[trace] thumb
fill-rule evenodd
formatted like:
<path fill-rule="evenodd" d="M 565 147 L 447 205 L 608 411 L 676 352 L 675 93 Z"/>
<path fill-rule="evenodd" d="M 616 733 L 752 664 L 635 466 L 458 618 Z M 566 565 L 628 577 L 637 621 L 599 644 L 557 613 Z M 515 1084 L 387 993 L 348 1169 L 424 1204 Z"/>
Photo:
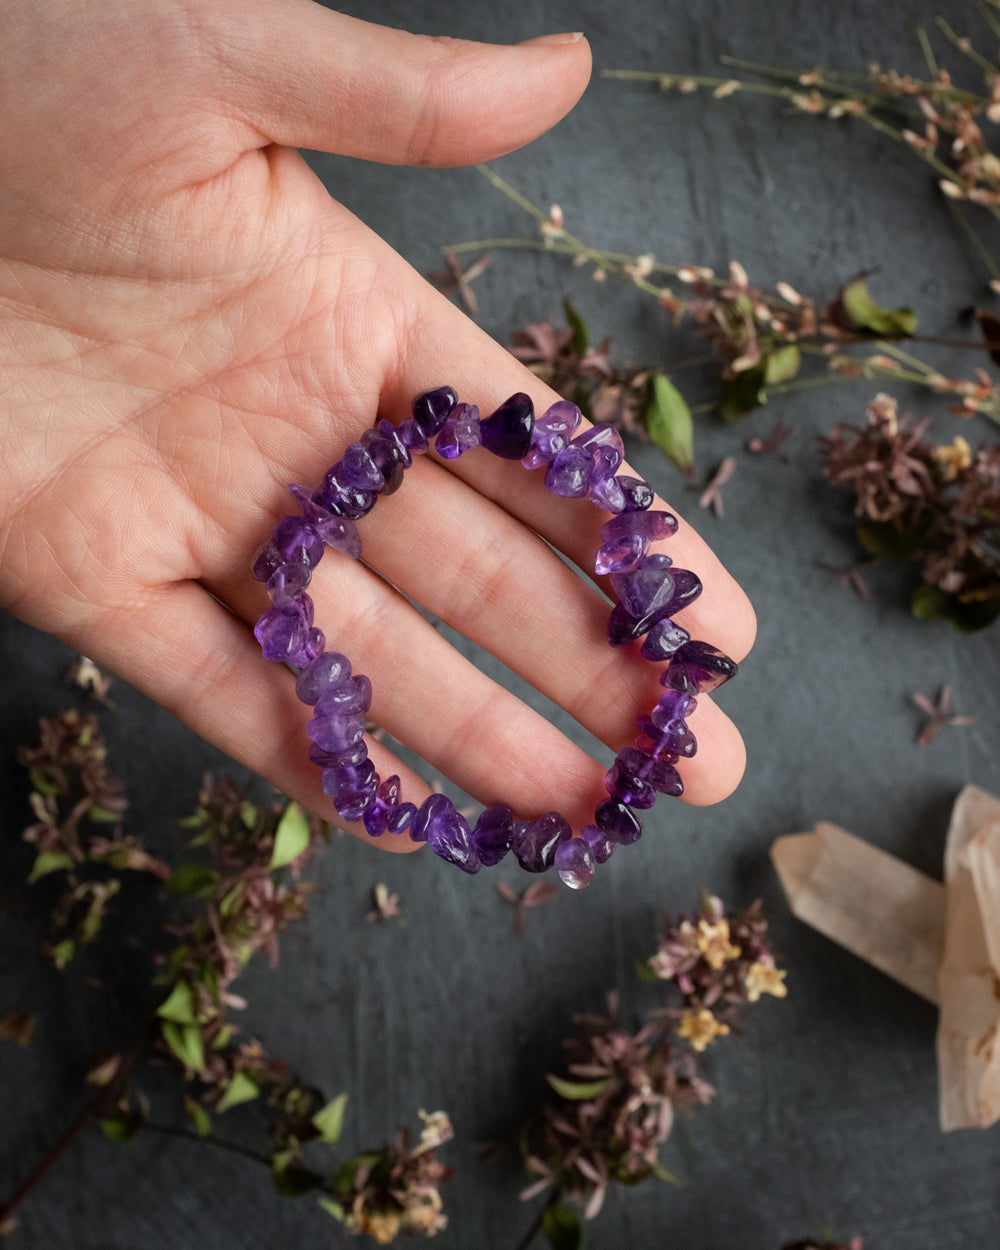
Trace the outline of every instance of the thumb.
<path fill-rule="evenodd" d="M 235 109 L 265 141 L 358 157 L 389 164 L 453 166 L 491 159 L 524 145 L 554 125 L 573 107 L 587 85 L 591 63 L 589 45 L 579 34 L 549 36 L 508 47 L 412 34 L 367 23 L 323 8 L 311 0 L 261 0 L 241 5 L 226 29 L 222 76 L 216 80 L 227 110 Z"/>

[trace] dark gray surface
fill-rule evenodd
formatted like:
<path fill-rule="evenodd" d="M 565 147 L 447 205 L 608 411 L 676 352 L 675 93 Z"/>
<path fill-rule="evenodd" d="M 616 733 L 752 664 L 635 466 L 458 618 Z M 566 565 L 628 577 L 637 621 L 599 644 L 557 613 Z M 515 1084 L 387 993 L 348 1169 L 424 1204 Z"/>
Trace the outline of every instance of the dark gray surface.
<path fill-rule="evenodd" d="M 480 1162 L 474 1143 L 507 1137 L 538 1095 L 573 1011 L 600 1009 L 606 990 L 620 988 L 627 1013 L 653 1001 L 633 980 L 632 961 L 654 948 L 657 915 L 689 906 L 702 885 L 738 904 L 763 895 L 788 972 L 789 997 L 755 1011 L 745 1035 L 711 1056 L 717 1103 L 676 1129 L 662 1156 L 683 1183 L 614 1194 L 587 1236 L 590 1247 L 768 1250 L 804 1232 L 864 1233 L 866 1246 L 920 1250 L 995 1246 L 1000 1228 L 1000 1139 L 995 1131 L 941 1135 L 937 1129 L 933 1009 L 791 919 L 766 857 L 772 837 L 829 818 L 936 876 L 951 800 L 966 781 L 1000 792 L 997 630 L 971 637 L 909 619 L 895 571 L 873 575 L 874 603 L 861 603 L 821 565 L 845 566 L 856 557 L 846 502 L 821 483 L 814 435 L 838 420 L 859 421 L 876 384 L 855 384 L 776 403 L 735 430 L 706 420 L 697 431 L 700 474 L 780 419 L 796 427 L 781 457 L 741 458 L 721 522 L 709 517 L 652 447 L 630 447 L 632 462 L 702 530 L 754 599 L 761 621 L 758 648 L 722 699 L 749 741 L 749 773 L 737 795 L 710 811 L 661 804 L 642 843 L 613 861 L 590 890 L 534 912 L 520 940 L 488 874 L 470 880 L 421 855 L 400 862 L 341 838 L 316 868 L 324 887 L 309 923 L 285 941 L 281 975 L 250 969 L 246 1029 L 327 1090 L 351 1090 L 346 1145 L 377 1143 L 424 1106 L 449 1109 L 459 1138 L 444 1154 L 458 1169 L 445 1191 L 451 1223 L 436 1245 L 512 1250 L 531 1214 L 516 1201 L 522 1178 L 512 1153 L 497 1166 Z M 977 268 L 919 164 L 857 126 L 796 117 L 769 101 L 670 97 L 596 77 L 582 104 L 556 131 L 497 167 L 537 204 L 561 203 L 573 233 L 607 247 L 718 266 L 735 257 L 765 286 L 779 279 L 819 296 L 864 267 L 881 265 L 875 293 L 882 304 L 915 303 L 926 332 L 958 335 L 957 310 L 986 298 Z M 930 24 L 942 5 L 805 2 L 518 3 L 507 7 L 388 2 L 349 5 L 354 14 L 415 30 L 511 41 L 548 30 L 585 29 L 598 65 L 714 72 L 723 52 L 787 65 L 860 67 L 875 59 L 920 70 L 911 18 Z M 162 1139 L 115 1149 L 92 1133 L 64 1158 L 24 1211 L 11 1248 L 324 1247 L 331 1235 L 323 1216 L 277 1199 L 255 1165 Z M 33 954 L 37 933 L 9 909 L 0 916 L 1 1002 L 42 1013 L 31 1048 L 0 1047 L 0 1190 L 6 1190 L 80 1104 L 79 1075 L 109 1016 L 103 998 L 77 985 L 69 1008 L 63 983 Z M 526 230 L 521 214 L 472 171 L 400 171 L 316 156 L 314 164 L 334 192 L 423 271 L 440 268 L 440 244 Z M 518 325 L 556 315 L 566 292 L 621 355 L 671 366 L 693 354 L 648 301 L 621 285 L 595 286 L 554 258 L 499 253 L 478 285 L 482 324 L 505 342 Z M 156 850 L 180 845 L 172 820 L 191 808 L 202 770 L 227 763 L 167 715 L 118 683 L 109 732 L 141 826 Z M 37 719 L 72 701 L 59 681 L 69 653 L 8 618 L 0 618 L 3 899 L 31 858 L 15 839 L 27 816 L 11 752 Z M 976 724 L 918 751 L 910 693 L 947 683 Z M 365 925 L 370 889 L 380 879 L 401 892 L 407 927 Z M 983 421 L 961 429 L 972 442 L 995 435 Z M 915 412 L 930 411 L 924 395 L 896 390 Z M 950 440 L 958 423 L 943 415 L 935 429 Z"/>

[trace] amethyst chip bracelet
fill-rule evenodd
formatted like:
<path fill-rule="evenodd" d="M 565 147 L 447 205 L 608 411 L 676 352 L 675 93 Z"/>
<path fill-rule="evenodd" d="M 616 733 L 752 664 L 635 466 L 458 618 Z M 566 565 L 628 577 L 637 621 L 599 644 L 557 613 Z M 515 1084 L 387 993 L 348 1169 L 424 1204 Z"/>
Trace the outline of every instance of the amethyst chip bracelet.
<path fill-rule="evenodd" d="M 695 640 L 672 618 L 701 594 L 701 582 L 693 572 L 674 567 L 669 556 L 648 551 L 652 542 L 675 534 L 679 522 L 669 511 L 652 510 L 653 491 L 644 480 L 617 474 L 625 456 L 620 433 L 608 423 L 576 433 L 583 416 L 574 404 L 561 400 L 536 419 L 530 397 L 518 392 L 484 420 L 475 405 L 459 401 L 453 388 L 444 386 L 420 394 L 398 428 L 385 419 L 365 431 L 327 472 L 319 489 L 290 485 L 302 514 L 282 518 L 252 561 L 253 578 L 265 583 L 272 603 L 253 628 L 264 658 L 297 668 L 297 697 L 314 710 L 308 726 L 310 759 L 322 769 L 322 787 L 346 822 L 363 821 L 369 836 L 408 834 L 414 842 L 426 841 L 437 855 L 471 874 L 498 863 L 510 852 L 525 871 L 538 873 L 553 867 L 570 888 L 584 888 L 618 845 L 634 843 L 643 833 L 638 811 L 652 808 L 659 793 L 679 797 L 684 788 L 675 763 L 696 753 L 696 741 L 686 723 L 699 693 L 712 690 L 734 675 L 738 666 L 710 643 Z M 608 576 L 617 599 L 608 622 L 609 643 L 617 647 L 642 638 L 641 656 L 666 665 L 659 679 L 665 690 L 647 716 L 639 716 L 636 744 L 619 751 L 604 780 L 608 795 L 578 837 L 558 811 L 516 822 L 509 806 L 487 807 L 472 826 L 447 796 L 434 793 L 419 807 L 402 799 L 399 776 L 380 778 L 368 756 L 364 733 L 372 692 L 369 678 L 353 672 L 346 656 L 327 649 L 306 588 L 328 545 L 357 560 L 362 550 L 357 521 L 370 512 L 379 497 L 397 490 L 414 456 L 427 451 L 432 439 L 437 453 L 449 461 L 478 446 L 530 469 L 545 466 L 545 485 L 554 495 L 584 499 L 613 516 L 601 526 L 595 573 Z"/>

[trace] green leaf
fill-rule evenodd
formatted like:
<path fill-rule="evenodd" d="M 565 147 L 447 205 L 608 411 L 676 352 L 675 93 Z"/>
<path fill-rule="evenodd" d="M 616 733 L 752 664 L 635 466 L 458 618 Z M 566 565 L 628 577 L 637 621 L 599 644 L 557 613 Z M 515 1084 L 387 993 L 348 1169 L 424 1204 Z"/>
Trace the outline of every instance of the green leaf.
<path fill-rule="evenodd" d="M 32 767 L 29 771 L 29 778 L 33 789 L 44 795 L 57 795 L 61 793 L 61 787 L 58 781 L 41 769 Z"/>
<path fill-rule="evenodd" d="M 840 301 L 849 324 L 853 328 L 864 329 L 880 335 L 911 336 L 917 328 L 918 318 L 911 308 L 903 307 L 890 310 L 877 305 L 872 299 L 867 288 L 867 274 L 860 274 L 845 285 L 840 292 Z"/>
<path fill-rule="evenodd" d="M 76 951 L 76 945 L 73 939 L 64 939 L 55 945 L 50 952 L 52 958 L 57 968 L 61 970 L 74 958 Z"/>
<path fill-rule="evenodd" d="M 634 963 L 634 969 L 637 976 L 640 980 L 648 982 L 658 981 L 662 980 L 651 966 L 648 960 L 644 960 L 636 959 Z"/>
<path fill-rule="evenodd" d="M 319 1206 L 338 1221 L 343 1222 L 345 1216 L 345 1212 L 343 1206 L 332 1199 L 325 1196 L 320 1196 L 317 1200 Z"/>
<path fill-rule="evenodd" d="M 216 1105 L 216 1112 L 221 1113 L 233 1107 L 253 1100 L 259 1096 L 260 1088 L 245 1071 L 236 1071 L 233 1076 L 222 1097 Z"/>
<path fill-rule="evenodd" d="M 211 1116 L 207 1109 L 200 1103 L 190 1096 L 185 1096 L 185 1111 L 193 1123 L 198 1136 L 203 1138 L 208 1136 L 211 1131 Z"/>
<path fill-rule="evenodd" d="M 912 614 L 918 619 L 925 620 L 938 619 L 947 620 L 960 632 L 973 632 L 987 627 L 1000 617 L 1000 597 L 964 602 L 956 595 L 949 595 L 936 585 L 922 582 L 913 593 L 911 601 Z"/>
<path fill-rule="evenodd" d="M 765 360 L 752 368 L 741 372 L 730 379 L 724 379 L 721 384 L 717 406 L 720 414 L 727 422 L 736 421 L 767 402 L 766 386 L 767 361 Z"/>
<path fill-rule="evenodd" d="M 583 1243 L 583 1226 L 579 1215 L 571 1208 L 562 1204 L 556 1204 L 549 1207 L 544 1211 L 542 1221 L 542 1231 L 553 1250 L 579 1250 Z"/>
<path fill-rule="evenodd" d="M 95 804 L 88 808 L 86 814 L 89 819 L 96 823 L 120 823 L 122 819 L 122 813 Z"/>
<path fill-rule="evenodd" d="M 337 1142 L 342 1131 L 345 1109 L 349 1094 L 345 1091 L 332 1100 L 312 1117 L 312 1123 L 319 1130 L 320 1140 L 331 1144 Z"/>
<path fill-rule="evenodd" d="M 902 530 L 890 522 L 883 522 L 857 526 L 856 531 L 857 537 L 866 551 L 879 558 L 898 559 L 908 559 L 916 553 L 927 534 L 928 525 L 911 527 Z"/>
<path fill-rule="evenodd" d="M 795 344 L 790 344 L 768 354 L 764 358 L 764 380 L 765 386 L 778 384 L 790 381 L 796 377 L 801 365 L 801 351 Z"/>
<path fill-rule="evenodd" d="M 651 1164 L 651 1170 L 656 1177 L 664 1182 L 676 1185 L 680 1184 L 679 1178 L 663 1167 L 657 1159 Z"/>
<path fill-rule="evenodd" d="M 244 890 L 244 886 L 242 882 L 238 882 L 223 898 L 218 905 L 219 914 L 224 918 L 228 917 L 233 911 L 243 897 Z"/>
<path fill-rule="evenodd" d="M 567 297 L 563 299 L 563 308 L 568 324 L 572 332 L 571 348 L 576 357 L 583 357 L 589 345 L 589 332 L 585 321 Z"/>
<path fill-rule="evenodd" d="M 323 1177 L 313 1171 L 295 1163 L 289 1163 L 282 1166 L 275 1166 L 272 1171 L 272 1178 L 277 1191 L 284 1196 L 295 1198 L 300 1197 L 316 1188 L 323 1183 Z"/>
<path fill-rule="evenodd" d="M 310 838 L 309 821 L 302 809 L 294 802 L 290 802 L 282 815 L 276 830 L 273 849 L 268 868 L 274 870 L 283 867 L 293 861 L 308 847 Z"/>
<path fill-rule="evenodd" d="M 213 894 L 221 878 L 220 873 L 206 866 L 192 862 L 182 862 L 174 868 L 167 884 L 167 893 L 174 895 L 180 895 L 195 898 L 208 898 Z"/>
<path fill-rule="evenodd" d="M 178 981 L 174 986 L 167 998 L 156 1010 L 156 1014 L 165 1020 L 172 1021 L 181 1024 L 193 1024 L 197 1023 L 194 1011 L 194 998 L 191 987 L 186 982 Z"/>
<path fill-rule="evenodd" d="M 131 1139 L 142 1125 L 142 1115 L 137 1111 L 123 1111 L 114 1116 L 103 1119 L 99 1122 L 101 1130 L 108 1139 L 114 1142 L 122 1143 Z"/>
<path fill-rule="evenodd" d="M 26 884 L 32 884 L 41 878 L 53 872 L 72 869 L 74 865 L 74 860 L 68 852 L 60 851 L 42 851 L 37 854 Z"/>
<path fill-rule="evenodd" d="M 690 471 L 693 461 L 693 418 L 689 407 L 675 386 L 661 373 L 653 373 L 648 380 L 646 403 L 643 420 L 650 437 L 660 450 L 684 472 Z"/>
<path fill-rule="evenodd" d="M 259 810 L 257 806 L 248 800 L 244 800 L 240 806 L 240 811 L 241 819 L 245 826 L 249 830 L 253 830 L 256 826 L 258 822 Z"/>
<path fill-rule="evenodd" d="M 166 1043 L 176 1056 L 187 1066 L 199 1073 L 203 1072 L 205 1067 L 203 1039 L 199 1027 L 194 1024 L 181 1024 L 168 1020 L 164 1020 L 161 1027 L 162 1035 Z"/>
<path fill-rule="evenodd" d="M 567 1099 L 575 1101 L 586 1101 L 599 1097 L 608 1083 L 608 1077 L 589 1082 L 578 1082 L 567 1080 L 551 1074 L 546 1074 L 546 1080 L 556 1093 Z"/>

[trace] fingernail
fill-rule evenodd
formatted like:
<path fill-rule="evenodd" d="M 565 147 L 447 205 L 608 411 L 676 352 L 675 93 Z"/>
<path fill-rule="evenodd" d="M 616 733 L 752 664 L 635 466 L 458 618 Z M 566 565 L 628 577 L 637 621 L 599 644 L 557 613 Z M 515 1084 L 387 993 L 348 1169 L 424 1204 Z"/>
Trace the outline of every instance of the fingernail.
<path fill-rule="evenodd" d="M 520 46 L 543 45 L 562 45 L 576 43 L 584 37 L 582 31 L 541 35 L 521 42 Z"/>

